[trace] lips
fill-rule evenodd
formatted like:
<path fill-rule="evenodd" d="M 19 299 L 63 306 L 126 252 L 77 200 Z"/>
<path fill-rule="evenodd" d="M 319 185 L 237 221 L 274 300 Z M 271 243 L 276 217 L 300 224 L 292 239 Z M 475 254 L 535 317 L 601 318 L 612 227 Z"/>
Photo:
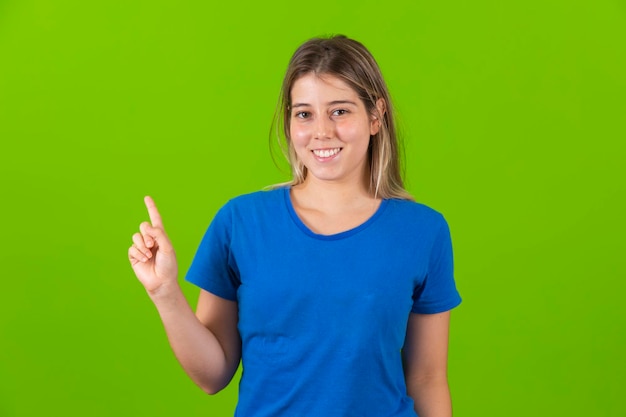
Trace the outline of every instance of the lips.
<path fill-rule="evenodd" d="M 331 148 L 329 149 L 316 149 L 312 151 L 315 156 L 321 158 L 329 158 L 336 155 L 340 152 L 342 148 Z"/>

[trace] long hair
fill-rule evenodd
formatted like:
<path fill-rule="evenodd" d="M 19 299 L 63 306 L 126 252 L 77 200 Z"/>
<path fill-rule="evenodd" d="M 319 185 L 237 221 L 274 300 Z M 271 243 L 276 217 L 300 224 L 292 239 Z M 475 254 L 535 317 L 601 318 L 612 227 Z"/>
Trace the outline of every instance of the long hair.
<path fill-rule="evenodd" d="M 401 172 L 400 153 L 393 108 L 388 90 L 377 62 L 365 46 L 359 42 L 342 35 L 337 35 L 326 38 L 313 38 L 301 45 L 294 53 L 289 63 L 283 82 L 270 134 L 278 139 L 279 145 L 289 162 L 292 173 L 292 180 L 282 185 L 297 185 L 303 182 L 307 175 L 307 169 L 299 159 L 292 145 L 290 132 L 291 114 L 291 90 L 295 82 L 301 77 L 311 73 L 317 76 L 329 75 L 339 78 L 353 88 L 364 104 L 368 113 L 378 118 L 380 122 L 379 132 L 370 137 L 370 144 L 368 153 L 369 173 L 369 192 L 377 198 L 395 198 L 413 200 L 413 198 L 404 188 Z M 384 103 L 384 113 L 380 115 L 375 104 L 381 98 Z"/>

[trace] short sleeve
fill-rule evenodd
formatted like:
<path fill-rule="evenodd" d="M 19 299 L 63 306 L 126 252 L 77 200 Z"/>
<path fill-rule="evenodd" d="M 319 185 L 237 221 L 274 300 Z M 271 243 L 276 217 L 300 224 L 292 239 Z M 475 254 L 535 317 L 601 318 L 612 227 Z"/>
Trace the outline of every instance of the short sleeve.
<path fill-rule="evenodd" d="M 218 211 L 206 232 L 197 250 L 191 265 L 185 277 L 187 281 L 222 298 L 233 301 L 237 301 L 237 290 L 240 283 L 238 271 L 231 252 L 232 212 L 228 204 Z"/>
<path fill-rule="evenodd" d="M 452 245 L 449 227 L 443 216 L 440 216 L 441 223 L 435 236 L 430 254 L 428 268 L 425 278 L 421 285 L 415 289 L 413 297 L 414 302 L 412 310 L 413 313 L 428 314 L 433 314 L 447 311 L 457 306 L 461 303 L 461 297 L 457 290 L 454 278 L 453 258 Z"/>

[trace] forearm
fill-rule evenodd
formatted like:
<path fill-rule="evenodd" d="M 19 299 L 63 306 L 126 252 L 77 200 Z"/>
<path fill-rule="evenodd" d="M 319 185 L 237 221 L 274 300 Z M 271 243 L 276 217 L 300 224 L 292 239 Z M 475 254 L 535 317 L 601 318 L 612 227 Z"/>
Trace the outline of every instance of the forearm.
<path fill-rule="evenodd" d="M 407 379 L 407 391 L 410 397 L 414 400 L 415 410 L 420 417 L 452 417 L 452 412 L 451 399 L 447 379 L 444 375 L 440 377 L 427 378 L 411 381 Z"/>
<path fill-rule="evenodd" d="M 177 359 L 185 371 L 195 383 L 207 393 L 213 394 L 224 388 L 230 381 L 238 366 L 239 357 L 227 354 L 216 336 L 199 321 L 177 283 L 169 288 L 162 288 L 157 294 L 149 294 L 158 311 L 164 326 L 171 347 Z"/>

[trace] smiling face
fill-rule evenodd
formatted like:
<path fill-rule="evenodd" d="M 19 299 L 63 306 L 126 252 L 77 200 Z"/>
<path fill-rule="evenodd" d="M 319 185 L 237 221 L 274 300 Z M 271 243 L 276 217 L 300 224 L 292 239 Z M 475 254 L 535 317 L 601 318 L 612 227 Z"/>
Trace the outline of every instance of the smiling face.
<path fill-rule="evenodd" d="M 291 145 L 300 160 L 307 169 L 307 181 L 316 180 L 353 183 L 363 185 L 368 171 L 368 151 L 370 136 L 377 134 L 379 127 L 378 120 L 368 113 L 362 101 L 351 87 L 339 78 L 329 75 L 319 76 L 311 73 L 301 77 L 295 81 L 291 90 L 291 104 L 290 129 Z"/>

